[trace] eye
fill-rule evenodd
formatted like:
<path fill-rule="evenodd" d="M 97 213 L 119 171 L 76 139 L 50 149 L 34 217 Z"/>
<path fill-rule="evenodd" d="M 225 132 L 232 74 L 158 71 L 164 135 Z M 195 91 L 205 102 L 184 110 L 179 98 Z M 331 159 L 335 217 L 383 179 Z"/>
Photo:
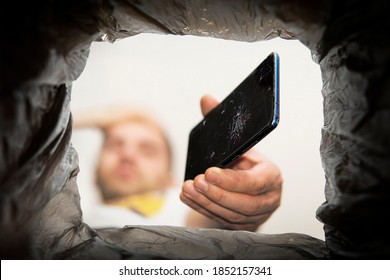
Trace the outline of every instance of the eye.
<path fill-rule="evenodd" d="M 140 145 L 140 152 L 144 155 L 148 157 L 155 157 L 159 154 L 159 150 L 157 146 L 153 143 L 145 142 Z"/>
<path fill-rule="evenodd" d="M 122 147 L 123 143 L 121 140 L 113 138 L 108 138 L 104 146 L 104 149 L 114 151 L 118 150 Z"/>

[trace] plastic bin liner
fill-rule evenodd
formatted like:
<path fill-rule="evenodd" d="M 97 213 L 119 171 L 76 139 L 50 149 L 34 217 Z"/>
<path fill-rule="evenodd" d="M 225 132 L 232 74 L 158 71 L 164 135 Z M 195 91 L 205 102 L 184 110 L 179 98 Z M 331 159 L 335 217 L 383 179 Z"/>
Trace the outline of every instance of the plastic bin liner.
<path fill-rule="evenodd" d="M 390 117 L 389 50 L 386 38 L 389 23 L 385 1 L 363 1 L 247 0 L 239 1 L 229 0 L 103 1 L 42 1 L 38 4 L 9 1 L 3 7 L 6 14 L 2 18 L 0 129 L 0 249 L 2 258 L 75 259 L 118 259 L 157 258 L 180 259 L 289 259 L 332 258 L 388 258 L 390 254 L 388 238 L 390 163 Z M 81 73 L 87 60 L 90 44 L 94 41 L 112 41 L 144 32 L 183 35 L 194 35 L 246 41 L 266 40 L 276 36 L 299 40 L 311 50 L 314 60 L 320 64 L 323 78 L 324 120 L 321 152 L 326 179 L 324 204 L 318 207 L 317 216 L 325 225 L 325 242 L 303 234 L 293 233 L 269 235 L 239 231 L 166 227 L 131 226 L 120 229 L 95 230 L 83 223 L 76 180 L 78 171 L 77 154 L 70 142 L 72 126 L 69 104 L 72 83 Z"/>

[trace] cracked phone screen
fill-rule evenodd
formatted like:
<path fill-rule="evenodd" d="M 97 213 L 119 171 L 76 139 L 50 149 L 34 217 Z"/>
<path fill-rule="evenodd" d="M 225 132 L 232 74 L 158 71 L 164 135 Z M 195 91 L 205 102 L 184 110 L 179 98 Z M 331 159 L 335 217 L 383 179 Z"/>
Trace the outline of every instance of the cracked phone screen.
<path fill-rule="evenodd" d="M 226 167 L 246 151 L 262 139 L 277 126 L 279 120 L 278 65 L 278 57 L 276 53 L 272 53 L 226 98 L 215 108 L 196 126 L 192 130 L 190 134 L 188 148 L 185 180 L 194 179 L 196 175 L 204 173 L 206 169 L 213 166 Z"/>

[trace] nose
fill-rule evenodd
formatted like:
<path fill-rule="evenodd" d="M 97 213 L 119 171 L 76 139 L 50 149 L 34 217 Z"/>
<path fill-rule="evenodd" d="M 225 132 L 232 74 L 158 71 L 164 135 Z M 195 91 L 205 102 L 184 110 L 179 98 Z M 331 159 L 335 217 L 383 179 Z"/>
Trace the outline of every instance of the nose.
<path fill-rule="evenodd" d="M 126 162 L 136 162 L 138 158 L 138 153 L 136 147 L 133 145 L 125 144 L 127 145 L 123 145 L 119 151 L 120 155 L 119 154 L 121 161 Z"/>

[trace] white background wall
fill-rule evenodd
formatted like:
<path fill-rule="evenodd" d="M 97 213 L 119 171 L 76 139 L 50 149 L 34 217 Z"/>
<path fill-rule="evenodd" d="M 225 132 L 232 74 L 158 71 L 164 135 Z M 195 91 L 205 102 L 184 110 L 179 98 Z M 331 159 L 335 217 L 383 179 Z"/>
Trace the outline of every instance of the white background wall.
<path fill-rule="evenodd" d="M 73 86 L 72 101 L 72 110 L 75 111 L 107 105 L 129 104 L 146 107 L 154 111 L 164 125 L 173 143 L 175 158 L 174 172 L 180 186 L 184 175 L 188 134 L 192 127 L 202 119 L 199 104 L 200 97 L 206 93 L 214 95 L 217 99 L 222 100 L 273 50 L 280 54 L 280 73 L 281 117 L 279 125 L 274 131 L 255 147 L 280 166 L 282 171 L 284 182 L 281 206 L 261 228 L 262 233 L 279 233 L 294 232 L 305 233 L 324 240 L 322 225 L 315 217 L 315 211 L 324 200 L 324 177 L 319 154 L 320 134 L 323 121 L 322 112 L 321 79 L 319 68 L 312 60 L 309 50 L 297 41 L 274 39 L 270 41 L 250 43 L 198 37 L 143 34 L 113 43 L 94 43 L 85 70 Z M 91 193 L 92 173 L 100 140 L 96 131 L 74 131 L 73 142 L 79 153 L 81 171 L 79 175 L 79 187 L 83 203 L 95 195 Z"/>

